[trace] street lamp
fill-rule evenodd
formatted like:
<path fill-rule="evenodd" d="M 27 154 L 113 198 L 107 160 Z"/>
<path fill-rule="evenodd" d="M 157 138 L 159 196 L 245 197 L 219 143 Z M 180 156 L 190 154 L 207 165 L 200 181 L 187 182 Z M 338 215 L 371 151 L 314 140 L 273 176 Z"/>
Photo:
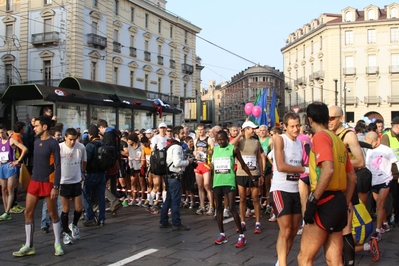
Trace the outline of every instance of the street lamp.
<path fill-rule="evenodd" d="M 339 105 L 338 104 L 338 98 L 337 100 L 338 92 L 338 86 L 337 85 L 338 79 L 334 79 L 333 81 L 335 82 L 335 106 Z"/>

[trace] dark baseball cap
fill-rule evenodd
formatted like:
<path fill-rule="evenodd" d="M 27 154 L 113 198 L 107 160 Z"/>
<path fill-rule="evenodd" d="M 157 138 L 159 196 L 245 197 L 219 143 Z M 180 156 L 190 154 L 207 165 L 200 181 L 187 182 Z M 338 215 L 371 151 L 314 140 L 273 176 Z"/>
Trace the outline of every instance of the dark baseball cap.
<path fill-rule="evenodd" d="M 395 119 L 394 117 L 391 124 L 393 125 L 396 124 L 399 124 L 399 117 L 395 117 Z"/>

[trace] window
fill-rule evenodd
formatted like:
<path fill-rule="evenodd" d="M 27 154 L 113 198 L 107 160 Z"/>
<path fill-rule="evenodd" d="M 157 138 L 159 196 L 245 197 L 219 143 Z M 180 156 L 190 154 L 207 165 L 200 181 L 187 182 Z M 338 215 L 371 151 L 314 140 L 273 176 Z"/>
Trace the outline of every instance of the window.
<path fill-rule="evenodd" d="M 91 76 L 90 78 L 95 81 L 96 80 L 97 68 L 97 63 L 95 62 L 91 62 L 91 69 L 90 74 L 91 72 Z"/>
<path fill-rule="evenodd" d="M 144 81 L 144 90 L 147 91 L 148 91 L 149 87 L 148 88 L 149 76 L 148 74 L 145 74 Z"/>
<path fill-rule="evenodd" d="M 130 71 L 130 87 L 134 87 L 134 80 L 135 72 L 134 71 Z"/>
<path fill-rule="evenodd" d="M 162 55 L 162 46 L 160 45 L 158 45 L 158 55 Z"/>
<path fill-rule="evenodd" d="M 391 43 L 395 43 L 399 42 L 399 28 L 395 27 L 396 28 L 392 28 L 391 27 L 390 32 Z"/>
<path fill-rule="evenodd" d="M 135 11 L 134 7 L 131 7 L 130 18 L 131 22 L 134 22 L 134 11 Z"/>
<path fill-rule="evenodd" d="M 397 10 L 394 6 L 391 10 L 391 18 L 397 18 L 398 17 Z"/>
<path fill-rule="evenodd" d="M 170 25 L 170 38 L 173 39 L 173 25 Z"/>
<path fill-rule="evenodd" d="M 98 25 L 97 22 L 94 22 L 93 20 L 92 25 L 92 34 L 98 35 L 97 34 Z"/>
<path fill-rule="evenodd" d="M 170 57 L 173 61 L 174 55 L 174 51 L 172 48 L 170 51 Z"/>
<path fill-rule="evenodd" d="M 13 33 L 13 24 L 6 24 L 6 40 L 12 39 Z"/>
<path fill-rule="evenodd" d="M 93 0 L 93 6 L 96 7 L 98 6 L 98 1 L 97 0 Z"/>
<path fill-rule="evenodd" d="M 13 65 L 11 64 L 5 64 L 5 74 L 4 72 L 6 79 L 6 84 L 8 85 L 13 84 L 13 74 L 12 76 L 13 70 Z"/>
<path fill-rule="evenodd" d="M 114 37 L 114 42 L 120 42 L 118 41 L 119 39 L 119 31 L 115 29 L 114 30 L 114 34 L 113 39 Z"/>
<path fill-rule="evenodd" d="M 52 0 L 44 0 L 44 4 L 46 5 L 47 4 L 51 4 L 52 2 Z"/>
<path fill-rule="evenodd" d="M 148 22 L 149 16 L 146 12 L 145 17 L 145 28 L 148 28 Z"/>
<path fill-rule="evenodd" d="M 187 44 L 188 40 L 188 32 L 186 31 L 184 31 L 184 43 Z"/>
<path fill-rule="evenodd" d="M 130 47 L 134 47 L 135 41 L 135 36 L 134 35 L 130 35 Z"/>
<path fill-rule="evenodd" d="M 395 68 L 399 70 L 399 54 L 391 54 L 391 62 L 392 68 Z"/>
<path fill-rule="evenodd" d="M 353 45 L 353 31 L 345 31 L 345 45 Z"/>
<path fill-rule="evenodd" d="M 321 35 L 320 37 L 320 50 L 322 50 L 323 46 L 323 39 Z"/>
<path fill-rule="evenodd" d="M 368 58 L 368 66 L 371 67 L 375 67 L 377 66 L 376 57 L 375 55 L 369 55 Z"/>
<path fill-rule="evenodd" d="M 160 20 L 158 20 L 158 33 L 161 34 L 162 25 L 162 21 Z"/>
<path fill-rule="evenodd" d="M 305 58 L 305 44 L 303 44 L 303 58 Z"/>
<path fill-rule="evenodd" d="M 115 15 L 118 15 L 119 4 L 119 0 L 115 0 L 114 5 L 114 11 Z"/>
<path fill-rule="evenodd" d="M 118 84 L 118 74 L 119 70 L 118 67 L 114 67 L 113 72 L 113 82 L 114 84 Z"/>
<path fill-rule="evenodd" d="M 375 11 L 373 9 L 369 9 L 371 10 L 368 10 L 368 19 L 371 20 L 375 20 Z"/>
<path fill-rule="evenodd" d="M 149 41 L 147 40 L 145 40 L 144 47 L 144 51 L 147 51 L 148 53 L 149 49 Z"/>
<path fill-rule="evenodd" d="M 159 77 L 158 80 L 158 93 L 161 93 L 162 92 L 161 87 L 162 89 L 162 78 Z"/>
<path fill-rule="evenodd" d="M 171 91 L 172 93 L 173 89 L 173 80 L 170 80 L 170 86 L 169 91 Z"/>
<path fill-rule="evenodd" d="M 296 48 L 296 52 L 295 57 L 296 57 L 296 61 L 298 61 L 298 48 Z"/>
<path fill-rule="evenodd" d="M 184 64 L 187 64 L 187 55 L 185 53 L 184 58 Z"/>
<path fill-rule="evenodd" d="M 352 12 L 351 11 L 347 11 L 345 14 L 345 21 L 347 22 L 351 22 L 352 20 Z"/>
<path fill-rule="evenodd" d="M 51 32 L 52 30 L 52 19 L 50 18 L 46 18 L 48 19 L 44 19 L 44 30 L 45 34 L 47 32 Z"/>
<path fill-rule="evenodd" d="M 51 84 L 51 61 L 49 60 L 45 60 L 47 61 L 43 61 L 43 69 L 42 71 L 43 75 L 44 85 L 46 85 L 50 86 Z"/>
<path fill-rule="evenodd" d="M 7 0 L 6 3 L 6 11 L 12 11 L 13 9 L 13 0 Z"/>
<path fill-rule="evenodd" d="M 312 39 L 311 44 L 311 54 L 313 54 L 314 48 L 314 44 Z"/>
<path fill-rule="evenodd" d="M 368 44 L 375 44 L 376 42 L 376 33 L 375 29 L 369 29 L 367 32 L 368 40 Z"/>

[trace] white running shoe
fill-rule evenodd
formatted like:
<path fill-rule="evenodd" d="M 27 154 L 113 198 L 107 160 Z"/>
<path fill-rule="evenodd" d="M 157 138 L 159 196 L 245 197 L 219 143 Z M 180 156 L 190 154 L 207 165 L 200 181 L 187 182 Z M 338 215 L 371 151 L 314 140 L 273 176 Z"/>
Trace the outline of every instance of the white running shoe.
<path fill-rule="evenodd" d="M 69 224 L 69 230 L 70 228 L 72 238 L 76 240 L 80 239 L 80 231 L 78 227 L 72 223 Z"/>

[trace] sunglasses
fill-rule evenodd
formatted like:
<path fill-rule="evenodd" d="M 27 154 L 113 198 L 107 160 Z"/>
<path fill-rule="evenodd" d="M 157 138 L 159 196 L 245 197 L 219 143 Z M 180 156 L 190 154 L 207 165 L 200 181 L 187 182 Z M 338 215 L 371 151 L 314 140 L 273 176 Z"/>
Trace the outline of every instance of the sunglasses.
<path fill-rule="evenodd" d="M 342 117 L 340 116 L 330 116 L 329 119 L 330 122 L 336 120 L 336 119 Z"/>
<path fill-rule="evenodd" d="M 172 130 L 167 130 L 167 132 L 172 132 Z"/>

